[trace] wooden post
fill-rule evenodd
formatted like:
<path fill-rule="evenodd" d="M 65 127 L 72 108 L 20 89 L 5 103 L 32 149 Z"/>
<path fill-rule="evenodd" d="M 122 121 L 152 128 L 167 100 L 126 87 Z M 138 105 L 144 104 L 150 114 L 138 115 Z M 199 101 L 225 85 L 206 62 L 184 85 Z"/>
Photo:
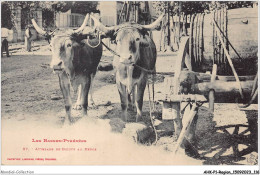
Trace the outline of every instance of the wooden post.
<path fill-rule="evenodd" d="M 122 19 L 122 15 L 126 5 L 126 1 L 125 1 L 121 10 L 119 18 L 117 22 L 117 26 L 118 25 L 120 24 Z"/>
<path fill-rule="evenodd" d="M 214 112 L 214 107 L 215 97 L 215 93 L 214 89 L 211 89 L 209 92 L 209 108 L 211 112 Z M 217 65 L 215 64 L 214 63 L 212 71 L 211 82 L 214 83 L 216 78 L 217 70 Z"/>
<path fill-rule="evenodd" d="M 180 26 L 181 18 L 182 6 L 182 2 L 180 1 L 178 1 L 179 8 L 178 13 L 178 35 L 177 33 L 178 37 L 177 39 L 178 45 L 179 47 L 180 45 L 180 44 L 181 40 L 180 42 L 181 36 L 181 29 L 180 31 L 181 25 Z"/>
<path fill-rule="evenodd" d="M 167 40 L 168 40 L 167 43 L 168 41 L 167 46 L 168 46 L 167 49 L 169 49 L 170 45 L 170 41 L 171 43 L 170 38 L 170 3 L 168 0 L 167 5 L 168 18 L 166 19 L 168 19 L 167 26 L 168 33 Z"/>
<path fill-rule="evenodd" d="M 179 78 L 181 71 L 185 62 L 185 59 L 186 57 L 189 44 L 189 37 L 185 36 L 187 37 L 183 37 L 182 40 L 181 44 L 179 48 L 179 53 L 175 65 L 175 70 L 174 83 L 174 87 L 173 94 L 177 95 L 178 94 L 180 85 Z M 176 116 L 174 120 L 175 134 L 177 136 L 179 136 L 180 130 L 181 132 L 182 124 L 181 119 L 179 115 L 177 116 Z M 172 104 L 176 106 L 171 108 L 174 108 L 177 112 L 178 110 L 181 111 L 178 108 L 177 104 Z"/>
<path fill-rule="evenodd" d="M 217 26 L 217 34 L 221 43 L 221 45 L 223 48 L 228 61 L 234 75 L 236 79 L 236 80 L 239 90 L 242 100 L 244 98 L 242 89 L 241 84 L 241 82 L 240 82 L 236 71 L 233 64 L 230 56 L 227 49 L 226 50 L 225 44 L 222 38 L 220 32 L 220 30 Z M 213 23 L 214 23 L 216 27 L 217 25 L 214 19 L 213 18 Z"/>
<path fill-rule="evenodd" d="M 178 139 L 176 145 L 174 152 L 176 154 L 184 139 L 191 124 L 193 120 L 193 119 L 197 113 L 198 109 L 198 108 L 197 104 L 193 104 L 192 108 L 189 114 L 186 115 L 188 116 L 183 116 L 188 119 L 186 120 L 187 122 L 183 124 L 183 127 L 181 131 Z"/>
<path fill-rule="evenodd" d="M 135 2 L 135 19 L 136 21 L 134 22 L 138 23 L 139 19 L 139 11 L 138 13 L 139 9 L 139 2 Z"/>

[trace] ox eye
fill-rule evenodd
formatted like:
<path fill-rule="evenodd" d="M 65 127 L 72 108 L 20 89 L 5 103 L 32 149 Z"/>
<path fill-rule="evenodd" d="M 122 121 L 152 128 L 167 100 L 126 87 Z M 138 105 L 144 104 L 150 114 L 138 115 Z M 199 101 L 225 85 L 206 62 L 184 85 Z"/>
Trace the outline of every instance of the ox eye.
<path fill-rule="evenodd" d="M 117 44 L 116 40 L 112 40 L 111 43 L 113 44 Z"/>
<path fill-rule="evenodd" d="M 71 47 L 71 44 L 67 44 L 67 47 Z"/>
<path fill-rule="evenodd" d="M 136 41 L 139 41 L 140 39 L 141 38 L 136 38 Z"/>

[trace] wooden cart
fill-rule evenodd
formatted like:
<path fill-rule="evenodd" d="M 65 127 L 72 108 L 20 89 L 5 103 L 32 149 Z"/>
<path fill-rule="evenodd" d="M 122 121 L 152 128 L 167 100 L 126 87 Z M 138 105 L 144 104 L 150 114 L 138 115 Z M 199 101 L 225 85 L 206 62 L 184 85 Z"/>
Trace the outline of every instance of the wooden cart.
<path fill-rule="evenodd" d="M 214 103 L 245 103 L 240 107 L 246 107 L 252 103 L 256 103 L 258 91 L 257 82 L 258 47 L 257 32 L 258 28 L 257 8 L 245 8 L 228 10 L 224 7 L 209 14 L 196 14 L 192 15 L 190 25 L 189 36 L 182 37 L 177 59 L 175 65 L 174 75 L 170 84 L 170 90 L 163 101 L 163 119 L 174 119 L 175 133 L 179 137 L 177 142 L 176 151 L 184 140 L 188 140 L 189 135 L 195 136 L 196 114 L 199 106 L 204 102 L 208 102 L 210 110 L 214 113 Z M 191 108 L 181 109 L 181 103 L 188 103 Z"/>

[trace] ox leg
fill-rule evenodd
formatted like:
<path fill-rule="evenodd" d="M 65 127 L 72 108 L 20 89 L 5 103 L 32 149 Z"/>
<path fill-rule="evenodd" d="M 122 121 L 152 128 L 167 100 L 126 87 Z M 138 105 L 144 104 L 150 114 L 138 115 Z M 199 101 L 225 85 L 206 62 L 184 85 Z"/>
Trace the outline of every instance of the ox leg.
<path fill-rule="evenodd" d="M 136 84 L 133 88 L 132 93 L 130 94 L 128 94 L 128 110 L 134 111 L 135 102 L 136 88 Z"/>
<path fill-rule="evenodd" d="M 147 77 L 146 77 L 140 81 L 141 82 L 137 84 L 136 97 L 135 96 L 136 101 L 135 102 L 137 111 L 136 122 L 139 122 L 142 116 L 142 112 L 143 100 L 144 93 L 146 85 L 147 79 Z"/>
<path fill-rule="evenodd" d="M 81 100 L 82 94 L 81 96 L 82 92 L 82 85 L 81 83 L 78 87 L 78 95 L 76 104 L 73 106 L 73 109 L 77 110 L 81 110 L 82 108 L 82 98 Z"/>
<path fill-rule="evenodd" d="M 128 97 L 126 89 L 126 86 L 121 83 L 117 81 L 118 92 L 119 92 L 121 102 L 121 106 L 123 113 L 123 121 L 127 122 L 127 113 L 128 101 Z"/>
<path fill-rule="evenodd" d="M 134 110 L 135 104 L 136 99 L 135 101 L 136 95 L 137 85 L 134 85 L 132 95 L 132 101 L 131 102 L 132 110 Z"/>
<path fill-rule="evenodd" d="M 90 88 L 89 92 L 90 92 L 89 100 L 92 107 L 96 109 L 97 107 L 94 102 L 93 97 L 93 84 L 95 76 L 96 73 L 92 73 L 94 74 L 91 74 L 91 79 Z"/>
<path fill-rule="evenodd" d="M 71 115 L 71 110 L 72 102 L 70 94 L 70 83 L 68 78 L 66 74 L 67 73 L 61 73 L 63 74 L 59 76 L 59 82 L 60 86 L 64 99 L 65 103 L 66 117 L 69 117 L 68 118 L 68 119 L 71 124 L 72 120 Z M 66 120 L 66 119 L 65 117 L 65 122 Z"/>
<path fill-rule="evenodd" d="M 91 79 L 92 78 L 88 77 L 85 79 L 85 81 L 82 86 L 82 95 L 81 93 L 82 97 L 81 96 L 82 100 L 82 106 L 83 108 L 82 113 L 85 117 L 87 115 L 88 101 L 88 94 L 90 89 Z"/>

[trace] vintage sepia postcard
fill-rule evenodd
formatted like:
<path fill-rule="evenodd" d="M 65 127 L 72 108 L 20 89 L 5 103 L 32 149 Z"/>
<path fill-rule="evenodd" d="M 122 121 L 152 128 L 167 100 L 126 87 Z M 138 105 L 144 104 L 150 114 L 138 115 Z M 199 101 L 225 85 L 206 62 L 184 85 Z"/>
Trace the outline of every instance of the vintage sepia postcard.
<path fill-rule="evenodd" d="M 134 165 L 150 166 L 161 165 L 204 167 L 190 172 L 188 168 L 182 167 L 181 172 L 207 174 L 259 174 L 258 149 L 258 1 L 1 1 L 1 158 L 2 174 L 35 174 L 29 169 L 19 170 L 4 169 L 5 166 L 36 165 L 77 165 L 92 166 L 115 165 L 119 166 Z M 179 169 L 172 167 L 171 173 L 181 173 Z M 217 165 L 215 169 L 203 165 Z M 225 169 L 224 165 L 235 165 Z"/>

